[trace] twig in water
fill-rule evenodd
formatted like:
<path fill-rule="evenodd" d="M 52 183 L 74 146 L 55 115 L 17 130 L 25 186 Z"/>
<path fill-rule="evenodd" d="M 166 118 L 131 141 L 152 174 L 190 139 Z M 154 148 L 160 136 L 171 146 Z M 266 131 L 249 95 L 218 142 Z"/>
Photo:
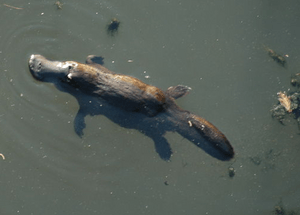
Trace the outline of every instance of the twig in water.
<path fill-rule="evenodd" d="M 7 4 L 3 4 L 4 6 L 15 9 L 20 10 L 24 8 L 15 7 Z"/>

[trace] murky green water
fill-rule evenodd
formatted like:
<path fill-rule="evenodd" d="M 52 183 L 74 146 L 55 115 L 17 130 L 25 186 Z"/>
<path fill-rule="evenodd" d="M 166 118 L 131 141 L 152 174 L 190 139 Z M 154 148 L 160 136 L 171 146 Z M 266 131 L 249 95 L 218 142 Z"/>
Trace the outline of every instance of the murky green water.
<path fill-rule="evenodd" d="M 300 5 L 298 1 L 209 1 L 154 1 L 94 1 L 64 0 L 62 9 L 58 10 L 55 1 L 3 1 L 0 5 L 0 82 L 1 86 L 0 125 L 0 151 L 6 159 L 0 159 L 1 214 L 174 214 L 252 214 L 271 214 L 277 204 L 284 207 L 287 215 L 292 211 L 300 213 L 299 161 L 300 137 L 296 122 L 292 117 L 284 127 L 271 117 L 270 110 L 277 101 L 276 92 L 294 90 L 289 83 L 291 74 L 299 72 L 300 44 L 299 15 Z M 236 151 L 236 158 L 228 162 L 217 161 L 179 135 L 170 133 L 166 135 L 174 152 L 171 162 L 165 162 L 156 154 L 152 140 L 137 131 L 122 128 L 102 116 L 87 117 L 84 138 L 78 138 L 73 129 L 73 121 L 78 109 L 77 101 L 70 95 L 59 91 L 52 85 L 35 81 L 28 70 L 27 62 L 30 54 L 41 54 L 53 60 L 75 60 L 83 63 L 88 54 L 103 55 L 106 67 L 116 72 L 131 75 L 165 90 L 172 85 L 182 84 L 190 86 L 193 90 L 185 97 L 178 100 L 179 105 L 211 121 L 228 137 Z M 270 58 L 264 49 L 263 44 L 282 54 L 288 54 L 287 67 L 283 68 Z M 114 16 L 121 21 L 118 33 L 112 38 L 106 31 L 106 26 Z M 235 168 L 235 177 L 229 178 L 228 167 Z"/>

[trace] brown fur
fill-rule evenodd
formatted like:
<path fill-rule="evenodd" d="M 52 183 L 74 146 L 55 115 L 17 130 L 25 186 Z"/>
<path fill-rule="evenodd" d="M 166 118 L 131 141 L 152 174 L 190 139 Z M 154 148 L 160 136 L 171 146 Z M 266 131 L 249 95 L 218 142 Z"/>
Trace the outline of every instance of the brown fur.
<path fill-rule="evenodd" d="M 137 87 L 141 90 L 145 92 L 146 93 L 153 95 L 159 102 L 164 103 L 165 103 L 166 100 L 163 91 L 158 88 L 157 87 L 146 84 L 139 80 L 139 79 L 124 75 L 114 75 L 114 78 L 122 80 L 122 81 L 130 83 Z"/>
<path fill-rule="evenodd" d="M 103 115 L 123 127 L 136 129 L 153 139 L 157 151 L 161 157 L 166 160 L 170 159 L 172 152 L 169 144 L 164 137 L 166 132 L 177 132 L 182 136 L 204 150 L 211 155 L 221 160 L 229 160 L 234 156 L 234 152 L 233 148 L 223 133 L 218 130 L 214 125 L 201 117 L 182 109 L 175 103 L 175 99 L 183 96 L 187 94 L 190 88 L 180 85 L 168 88 L 165 92 L 154 86 L 149 85 L 133 77 L 121 74 L 117 74 L 98 64 L 95 60 L 102 62 L 103 58 L 99 57 L 89 56 L 85 64 L 72 61 L 58 62 L 60 61 L 50 61 L 39 55 L 32 55 L 29 61 L 29 67 L 32 74 L 37 80 L 54 83 L 58 89 L 71 94 L 76 97 L 80 106 L 74 124 L 76 133 L 82 137 L 85 126 L 84 119 L 86 115 Z"/>

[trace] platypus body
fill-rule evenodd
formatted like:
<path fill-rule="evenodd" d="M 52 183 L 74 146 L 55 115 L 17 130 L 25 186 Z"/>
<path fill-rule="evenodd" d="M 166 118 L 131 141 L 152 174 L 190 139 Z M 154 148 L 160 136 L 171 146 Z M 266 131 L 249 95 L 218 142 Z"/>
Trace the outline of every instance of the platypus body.
<path fill-rule="evenodd" d="M 85 127 L 84 117 L 87 115 L 103 115 L 123 127 L 136 129 L 153 139 L 157 153 L 165 160 L 169 160 L 172 153 L 171 147 L 163 135 L 167 132 L 177 132 L 185 138 L 189 140 L 215 158 L 222 160 L 230 160 L 234 155 L 234 151 L 224 134 L 219 131 L 214 125 L 201 117 L 182 109 L 176 105 L 175 100 L 176 99 L 187 94 L 190 88 L 180 85 L 168 88 L 169 90 L 163 91 L 156 87 L 146 84 L 139 80 L 133 77 L 112 72 L 103 66 L 103 57 L 88 56 L 85 64 L 73 61 L 51 61 L 40 55 L 31 55 L 29 62 L 29 69 L 34 78 L 40 81 L 54 83 L 59 90 L 69 93 L 77 99 L 80 107 L 74 122 L 75 131 L 79 136 L 83 136 L 83 130 Z"/>

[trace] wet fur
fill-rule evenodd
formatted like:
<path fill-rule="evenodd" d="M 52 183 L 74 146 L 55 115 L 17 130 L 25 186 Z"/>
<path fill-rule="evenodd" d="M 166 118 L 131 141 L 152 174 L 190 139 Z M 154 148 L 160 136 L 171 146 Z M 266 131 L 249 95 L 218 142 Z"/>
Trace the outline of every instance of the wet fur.
<path fill-rule="evenodd" d="M 216 127 L 206 120 L 200 117 L 182 109 L 176 105 L 175 99 L 187 94 L 189 88 L 181 85 L 171 87 L 165 92 L 153 86 L 148 85 L 133 77 L 114 73 L 101 65 L 103 62 L 103 58 L 94 56 L 89 56 L 86 61 L 86 64 L 70 61 L 64 62 L 65 65 L 79 65 L 75 67 L 69 66 L 68 71 L 64 74 L 50 74 L 50 78 L 46 79 L 41 78 L 42 74 L 37 74 L 38 70 L 36 67 L 37 62 L 41 62 L 50 68 L 61 62 L 51 62 L 41 57 L 41 60 L 31 59 L 29 63 L 30 70 L 33 76 L 39 80 L 54 83 L 58 89 L 72 94 L 78 101 L 80 108 L 75 119 L 74 125 L 76 133 L 81 137 L 83 134 L 83 130 L 86 126 L 84 120 L 85 116 L 90 115 L 103 115 L 122 127 L 138 130 L 149 137 L 154 141 L 156 150 L 162 159 L 169 160 L 173 151 L 164 136 L 166 132 L 177 132 L 182 136 L 195 144 L 214 157 L 221 160 L 229 160 L 235 155 L 232 147 L 224 134 L 219 131 Z"/>

